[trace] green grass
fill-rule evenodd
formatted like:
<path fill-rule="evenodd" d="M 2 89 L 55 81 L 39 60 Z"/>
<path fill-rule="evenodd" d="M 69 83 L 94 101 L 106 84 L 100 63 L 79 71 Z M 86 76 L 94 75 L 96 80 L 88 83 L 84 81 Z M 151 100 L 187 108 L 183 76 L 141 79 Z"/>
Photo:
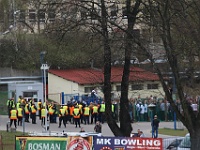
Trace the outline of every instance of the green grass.
<path fill-rule="evenodd" d="M 0 91 L 0 114 L 2 115 L 6 115 L 7 113 L 7 106 L 6 105 L 8 97 L 8 92 L 4 92 Z"/>
<path fill-rule="evenodd" d="M 15 136 L 28 136 L 28 135 L 27 133 L 23 134 L 22 132 L 14 132 L 0 131 L 1 139 L 1 143 L 3 144 L 0 144 L 0 150 L 5 150 L 3 149 L 7 150 L 5 149 L 10 150 L 14 150 L 15 148 Z"/>
<path fill-rule="evenodd" d="M 189 132 L 185 129 L 181 130 L 182 129 L 173 130 L 175 129 L 164 128 L 160 128 L 158 132 L 159 132 L 159 134 L 167 135 L 172 136 L 184 136 Z"/>

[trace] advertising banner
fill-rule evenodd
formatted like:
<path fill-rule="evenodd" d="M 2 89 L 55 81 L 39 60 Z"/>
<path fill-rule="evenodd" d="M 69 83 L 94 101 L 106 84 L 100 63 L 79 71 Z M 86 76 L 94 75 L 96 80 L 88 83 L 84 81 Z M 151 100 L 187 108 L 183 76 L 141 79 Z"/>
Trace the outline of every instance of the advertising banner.
<path fill-rule="evenodd" d="M 15 149 L 18 150 L 92 150 L 93 142 L 93 138 L 92 136 L 84 137 L 75 136 L 65 137 L 52 137 L 48 136 L 39 137 L 21 136 L 16 136 Z"/>
<path fill-rule="evenodd" d="M 140 138 L 122 137 L 93 137 L 94 143 L 94 150 L 134 150 L 161 150 L 163 149 L 162 142 L 162 138 Z"/>

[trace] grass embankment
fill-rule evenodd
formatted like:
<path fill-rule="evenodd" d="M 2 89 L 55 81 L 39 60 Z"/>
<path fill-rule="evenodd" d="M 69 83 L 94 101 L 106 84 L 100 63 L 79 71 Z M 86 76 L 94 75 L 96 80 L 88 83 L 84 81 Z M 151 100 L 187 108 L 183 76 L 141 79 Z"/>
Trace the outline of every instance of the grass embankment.
<path fill-rule="evenodd" d="M 15 136 L 25 136 L 29 135 L 27 133 L 23 134 L 22 132 L 14 132 L 0 131 L 1 139 L 0 150 L 14 150 L 15 148 Z"/>
<path fill-rule="evenodd" d="M 165 128 L 160 128 L 159 130 L 159 134 L 167 135 L 172 136 L 180 136 L 184 137 L 188 132 L 189 131 L 185 129 L 181 130 L 183 129 L 177 129 L 177 130 Z"/>
<path fill-rule="evenodd" d="M 1 92 L 0 90 L 0 115 L 6 115 L 8 112 L 6 104 L 7 102 L 8 96 L 8 92 Z"/>

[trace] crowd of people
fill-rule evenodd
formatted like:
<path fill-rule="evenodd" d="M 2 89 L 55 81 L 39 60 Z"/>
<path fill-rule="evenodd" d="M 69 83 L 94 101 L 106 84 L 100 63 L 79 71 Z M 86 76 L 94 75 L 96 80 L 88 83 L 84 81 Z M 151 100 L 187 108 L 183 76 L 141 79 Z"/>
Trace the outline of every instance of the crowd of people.
<path fill-rule="evenodd" d="M 158 99 L 157 97 L 151 96 L 144 99 L 139 98 L 131 99 L 129 102 L 129 111 L 130 119 L 134 122 L 151 121 L 151 117 L 155 115 L 157 115 L 157 118 L 161 121 L 174 121 L 174 111 L 169 102 L 170 101 L 168 101 L 164 99 Z M 185 98 L 189 108 L 189 105 L 192 112 L 193 110 L 197 115 L 199 108 L 199 97 L 194 98 L 189 96 Z M 181 104 L 179 99 L 176 100 L 176 104 L 177 106 L 179 111 L 182 113 L 183 110 L 182 109 Z M 155 110 L 154 108 L 153 112 L 147 107 L 151 104 L 154 104 L 155 106 Z M 176 119 L 178 119 L 177 117 Z M 151 114 L 152 113 L 154 114 Z"/>
<path fill-rule="evenodd" d="M 49 121 L 51 123 L 58 123 L 58 128 L 59 128 L 63 125 L 65 128 L 68 123 L 74 124 L 76 129 L 77 127 L 81 128 L 81 124 L 94 124 L 95 126 L 94 131 L 101 133 L 101 126 L 105 121 L 105 104 L 103 101 L 100 103 L 93 103 L 91 102 L 89 106 L 85 103 L 75 101 L 71 101 L 63 105 L 53 102 L 42 103 L 40 99 L 37 103 L 33 100 L 35 99 L 28 100 L 26 100 L 21 96 L 20 95 L 16 104 L 13 98 L 7 100 L 8 114 L 9 119 L 10 117 L 10 128 L 12 125 L 14 121 L 14 125 L 17 129 L 17 125 L 22 127 L 22 119 L 24 115 L 25 121 L 26 122 L 36 124 L 36 117 L 39 117 L 39 120 L 41 120 L 41 125 L 45 125 L 45 120 Z M 112 112 L 114 112 L 114 106 L 112 106 Z"/>

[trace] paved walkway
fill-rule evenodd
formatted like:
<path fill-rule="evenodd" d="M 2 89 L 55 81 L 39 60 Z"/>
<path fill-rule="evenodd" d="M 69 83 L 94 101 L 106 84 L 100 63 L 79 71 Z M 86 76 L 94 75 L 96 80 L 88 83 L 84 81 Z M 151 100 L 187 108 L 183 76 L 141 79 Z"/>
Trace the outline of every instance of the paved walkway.
<path fill-rule="evenodd" d="M 40 121 L 37 116 L 37 124 L 27 123 L 25 123 L 25 127 L 19 126 L 17 127 L 17 131 L 25 132 L 29 133 L 36 132 L 40 132 L 44 131 L 44 130 L 41 125 L 41 121 Z M 142 130 L 146 137 L 151 137 L 151 123 L 149 122 L 135 122 L 137 123 L 132 123 L 133 131 L 133 132 L 137 132 L 138 129 Z M 80 130 L 80 128 L 75 128 L 75 125 L 73 124 L 67 124 L 67 126 L 65 129 L 63 125 L 62 124 L 61 128 L 58 128 L 58 123 L 54 123 L 50 124 L 50 131 L 53 132 L 79 132 Z M 6 130 L 6 125 L 9 120 L 8 116 L 2 115 L 0 115 L 0 130 Z M 108 123 L 104 123 L 102 126 L 102 135 L 105 136 L 114 136 L 107 124 Z M 160 122 L 160 128 L 174 128 L 174 122 Z M 86 125 L 81 124 L 83 125 L 80 126 L 84 128 L 86 132 L 94 132 L 94 124 Z M 163 135 L 159 134 L 159 137 L 162 138 L 169 138 L 173 136 Z M 177 127 L 178 128 L 182 128 L 182 124 L 179 122 L 176 123 Z M 58 118 L 57 119 L 58 121 Z M 14 125 L 13 126 L 14 128 Z"/>

